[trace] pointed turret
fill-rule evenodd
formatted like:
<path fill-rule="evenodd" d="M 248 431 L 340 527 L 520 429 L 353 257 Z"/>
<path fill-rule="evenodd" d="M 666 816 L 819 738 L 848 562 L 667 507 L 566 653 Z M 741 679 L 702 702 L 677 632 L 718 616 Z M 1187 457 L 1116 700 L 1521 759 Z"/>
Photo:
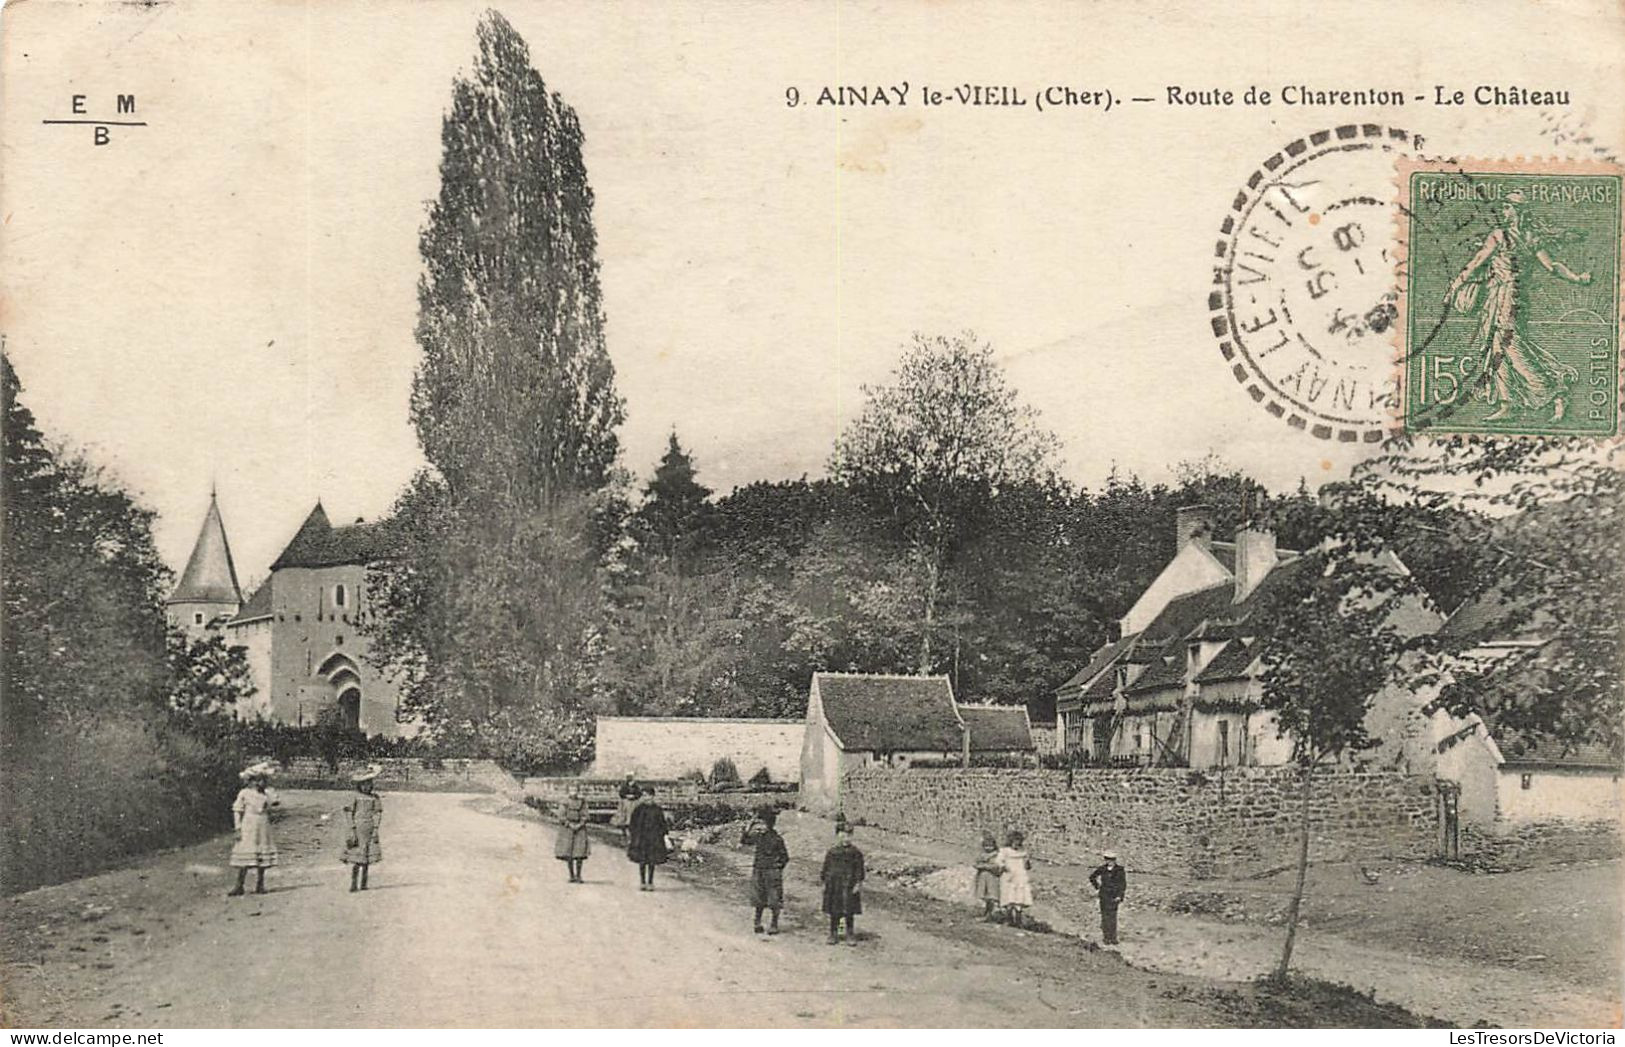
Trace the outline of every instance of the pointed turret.
<path fill-rule="evenodd" d="M 220 616 L 234 614 L 243 601 L 217 499 L 211 491 L 210 504 L 192 551 L 175 589 L 167 602 L 171 623 L 188 627 L 207 626 Z"/>

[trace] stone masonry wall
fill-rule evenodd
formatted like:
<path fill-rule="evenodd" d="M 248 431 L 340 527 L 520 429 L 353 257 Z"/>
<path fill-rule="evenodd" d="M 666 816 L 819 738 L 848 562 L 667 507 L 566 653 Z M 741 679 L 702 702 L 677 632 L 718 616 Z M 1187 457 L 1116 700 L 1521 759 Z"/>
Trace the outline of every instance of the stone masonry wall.
<path fill-rule="evenodd" d="M 1022 828 L 1035 858 L 1076 864 L 1095 863 L 1102 848 L 1113 848 L 1129 869 L 1158 869 L 1202 878 L 1252 875 L 1293 865 L 1301 816 L 1299 779 L 1292 771 L 1278 768 L 1236 769 L 1223 774 L 1177 769 L 1088 769 L 1075 771 L 1070 789 L 1065 770 L 970 769 L 874 770 L 853 771 L 842 784 L 846 816 L 892 830 L 961 843 L 974 842 L 985 828 L 1001 835 L 1009 828 Z M 1329 770 L 1316 773 L 1311 803 L 1311 860 L 1373 859 L 1381 857 L 1424 858 L 1436 853 L 1438 842 L 1437 798 L 1430 779 L 1393 772 L 1361 773 Z"/>

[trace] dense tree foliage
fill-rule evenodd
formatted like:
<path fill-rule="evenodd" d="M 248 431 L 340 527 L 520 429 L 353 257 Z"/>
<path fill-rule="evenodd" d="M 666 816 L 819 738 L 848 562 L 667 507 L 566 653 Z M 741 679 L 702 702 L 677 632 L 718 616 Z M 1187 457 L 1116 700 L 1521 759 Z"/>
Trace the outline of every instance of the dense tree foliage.
<path fill-rule="evenodd" d="M 227 820 L 239 755 L 220 714 L 251 692 L 240 649 L 228 649 L 220 640 L 193 642 L 166 630 L 163 601 L 172 580 L 153 547 L 150 513 L 80 456 L 48 446 L 27 406 L 9 358 L 0 353 L 4 448 L 0 488 L 5 523 L 0 551 L 0 584 L 3 588 L 3 710 L 0 714 L 0 813 L 4 818 L 0 881 L 7 891 L 89 871 L 150 847 L 179 843 L 213 831 Z M 95 768 L 86 765 L 86 752 L 95 752 Z"/>
<path fill-rule="evenodd" d="M 1604 747 L 1618 757 L 1625 748 L 1625 652 L 1621 652 L 1620 597 L 1625 588 L 1625 496 L 1620 488 L 1620 448 L 1590 441 L 1551 439 L 1456 438 L 1422 443 L 1398 441 L 1358 477 L 1363 490 L 1420 505 L 1444 523 L 1426 526 L 1430 560 L 1449 580 L 1450 595 L 1469 607 L 1455 627 L 1421 642 L 1427 671 L 1415 682 L 1438 681 L 1441 704 L 1456 714 L 1480 713 L 1514 753 L 1530 743 Z"/>
<path fill-rule="evenodd" d="M 582 156 L 582 131 L 572 108 L 543 84 L 518 33 L 496 12 L 487 12 L 478 25 L 478 51 L 471 73 L 456 80 L 443 124 L 440 190 L 419 240 L 424 264 L 416 336 L 422 355 L 412 390 L 411 415 L 429 465 L 397 503 L 390 526 L 391 553 L 370 572 L 375 608 L 371 657 L 403 685 L 403 707 L 444 736 L 478 740 L 518 765 L 561 764 L 580 759 L 590 741 L 591 671 L 602 648 L 606 611 L 601 573 L 618 529 L 616 430 L 624 412 L 606 350 L 591 193 Z"/>

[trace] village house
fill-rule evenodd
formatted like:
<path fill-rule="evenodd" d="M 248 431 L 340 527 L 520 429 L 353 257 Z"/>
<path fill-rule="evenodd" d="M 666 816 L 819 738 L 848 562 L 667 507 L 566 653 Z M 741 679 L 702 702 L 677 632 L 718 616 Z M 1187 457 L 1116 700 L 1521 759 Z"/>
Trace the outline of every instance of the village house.
<path fill-rule="evenodd" d="M 1057 732 L 1062 746 L 1098 763 L 1186 766 L 1203 769 L 1284 764 L 1291 758 L 1291 741 L 1281 736 L 1272 713 L 1261 708 L 1260 667 L 1248 617 L 1272 586 L 1284 584 L 1303 563 L 1297 552 L 1278 548 L 1274 534 L 1262 529 L 1240 528 L 1233 542 L 1214 541 L 1212 509 L 1193 505 L 1176 513 L 1176 554 L 1120 621 L 1121 638 L 1106 645 L 1057 691 Z M 1437 630 L 1443 618 L 1418 598 L 1407 598 L 1395 611 L 1394 626 L 1405 635 Z M 1396 572 L 1406 570 L 1396 557 L 1384 553 L 1384 563 Z"/>
<path fill-rule="evenodd" d="M 169 622 L 195 635 L 222 632 L 229 644 L 244 647 L 255 693 L 235 709 L 240 718 L 310 726 L 324 719 L 371 734 L 390 736 L 415 733 L 416 725 L 400 718 L 398 689 L 366 661 L 367 639 L 359 629 L 366 611 L 366 566 L 384 552 L 385 542 L 378 527 L 361 522 L 334 528 L 319 501 L 272 566 L 270 576 L 243 602 L 223 522 L 214 495 L 182 578 L 167 603 Z"/>
<path fill-rule="evenodd" d="M 1457 813 L 1461 822 L 1504 833 L 1540 823 L 1619 823 L 1625 802 L 1621 786 L 1622 761 L 1605 746 L 1594 744 L 1564 745 L 1550 738 L 1522 738 L 1475 713 L 1460 717 L 1435 709 L 1405 752 L 1405 758 L 1418 768 L 1431 767 L 1441 780 L 1455 784 Z M 1494 662 L 1520 651 L 1539 651 L 1549 642 L 1546 615 L 1537 611 L 1528 621 L 1470 649 L 1468 657 Z M 1460 638 L 1497 633 L 1496 622 L 1505 618 L 1508 610 L 1493 593 L 1458 608 L 1440 630 Z"/>
<path fill-rule="evenodd" d="M 812 678 L 801 753 L 801 797 L 810 806 L 827 810 L 839 807 L 841 779 L 853 770 L 875 766 L 905 768 L 918 761 L 971 763 L 973 755 L 1026 756 L 1035 752 L 1024 707 L 959 706 L 947 676 L 913 676 L 816 672 Z"/>

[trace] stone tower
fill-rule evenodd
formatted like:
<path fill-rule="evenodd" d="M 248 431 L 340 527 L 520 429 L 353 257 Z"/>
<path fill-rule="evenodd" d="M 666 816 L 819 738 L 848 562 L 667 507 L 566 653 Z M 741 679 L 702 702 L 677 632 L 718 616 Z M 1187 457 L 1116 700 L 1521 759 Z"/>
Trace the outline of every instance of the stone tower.
<path fill-rule="evenodd" d="M 209 507 L 192 551 L 173 594 L 165 601 L 169 624 L 199 637 L 237 612 L 243 601 L 215 492 L 211 491 Z"/>

